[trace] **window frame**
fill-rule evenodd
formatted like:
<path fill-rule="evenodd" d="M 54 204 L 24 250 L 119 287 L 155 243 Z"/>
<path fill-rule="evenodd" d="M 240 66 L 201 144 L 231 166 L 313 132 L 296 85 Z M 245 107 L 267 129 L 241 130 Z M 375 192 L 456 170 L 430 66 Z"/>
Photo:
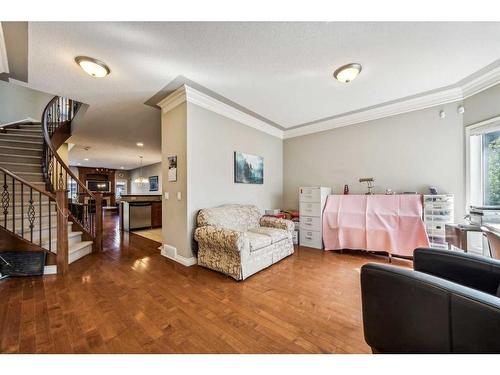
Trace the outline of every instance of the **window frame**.
<path fill-rule="evenodd" d="M 466 189 L 465 188 L 466 196 L 466 213 L 469 209 L 471 204 L 471 192 L 473 191 L 471 177 L 471 137 L 490 132 L 500 130 L 500 116 L 495 116 L 495 117 L 469 125 L 465 127 L 465 149 L 466 171 L 465 175 Z M 480 147 L 481 153 L 480 179 L 479 194 L 481 198 L 481 205 L 484 205 L 484 165 L 483 161 L 484 155 L 483 150 L 484 146 L 482 140 L 481 136 L 481 143 Z"/>

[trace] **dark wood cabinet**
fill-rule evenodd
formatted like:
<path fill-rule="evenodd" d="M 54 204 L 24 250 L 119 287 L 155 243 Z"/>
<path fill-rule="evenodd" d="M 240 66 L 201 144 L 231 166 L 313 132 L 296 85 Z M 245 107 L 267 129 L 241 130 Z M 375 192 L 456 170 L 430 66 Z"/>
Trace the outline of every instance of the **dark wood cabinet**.
<path fill-rule="evenodd" d="M 152 202 L 151 211 L 151 225 L 153 228 L 162 226 L 162 202 Z"/>
<path fill-rule="evenodd" d="M 86 184 L 88 180 L 101 181 L 108 181 L 110 184 L 110 192 L 103 192 L 103 196 L 106 200 L 105 204 L 103 201 L 103 206 L 115 206 L 115 174 L 116 170 L 107 168 L 78 167 L 79 179 Z"/>

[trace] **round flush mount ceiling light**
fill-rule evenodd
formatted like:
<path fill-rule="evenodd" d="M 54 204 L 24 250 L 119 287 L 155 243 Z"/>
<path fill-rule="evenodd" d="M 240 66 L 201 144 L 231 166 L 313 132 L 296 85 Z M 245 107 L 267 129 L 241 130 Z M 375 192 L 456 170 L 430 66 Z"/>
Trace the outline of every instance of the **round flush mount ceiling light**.
<path fill-rule="evenodd" d="M 355 79 L 359 74 L 361 72 L 362 68 L 361 64 L 357 63 L 351 63 L 342 66 L 335 70 L 334 75 L 333 73 L 334 78 L 343 83 L 348 83 Z"/>
<path fill-rule="evenodd" d="M 78 56 L 75 58 L 75 62 L 88 74 L 93 77 L 100 78 L 104 77 L 110 74 L 110 70 L 108 66 L 104 63 L 96 59 L 90 57 L 84 56 Z"/>
<path fill-rule="evenodd" d="M 138 142 L 137 141 L 136 146 L 141 147 L 145 146 L 144 145 L 144 143 L 142 142 Z"/>

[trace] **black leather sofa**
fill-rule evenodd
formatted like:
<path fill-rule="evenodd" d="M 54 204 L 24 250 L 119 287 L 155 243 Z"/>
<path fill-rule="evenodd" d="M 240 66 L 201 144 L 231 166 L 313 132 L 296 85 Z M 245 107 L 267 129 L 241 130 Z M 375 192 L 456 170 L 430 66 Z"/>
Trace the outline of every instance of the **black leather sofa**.
<path fill-rule="evenodd" d="M 500 261 L 480 256 L 445 250 L 419 248 L 414 251 L 414 270 L 382 264 L 365 264 L 361 270 L 361 281 L 363 320 L 365 340 L 375 353 L 500 353 Z"/>

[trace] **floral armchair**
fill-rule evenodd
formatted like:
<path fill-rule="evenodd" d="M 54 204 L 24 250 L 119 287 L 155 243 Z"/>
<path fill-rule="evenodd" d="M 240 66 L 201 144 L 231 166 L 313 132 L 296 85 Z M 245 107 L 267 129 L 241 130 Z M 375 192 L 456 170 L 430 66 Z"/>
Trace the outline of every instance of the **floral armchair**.
<path fill-rule="evenodd" d="M 237 205 L 233 204 L 204 209 L 199 212 L 197 219 L 197 228 L 195 232 L 195 239 L 198 243 L 198 264 L 205 267 L 227 274 L 237 280 L 242 280 L 255 273 L 275 263 L 294 252 L 292 236 L 294 228 L 293 221 L 268 217 L 263 217 L 257 207 L 252 205 Z"/>

